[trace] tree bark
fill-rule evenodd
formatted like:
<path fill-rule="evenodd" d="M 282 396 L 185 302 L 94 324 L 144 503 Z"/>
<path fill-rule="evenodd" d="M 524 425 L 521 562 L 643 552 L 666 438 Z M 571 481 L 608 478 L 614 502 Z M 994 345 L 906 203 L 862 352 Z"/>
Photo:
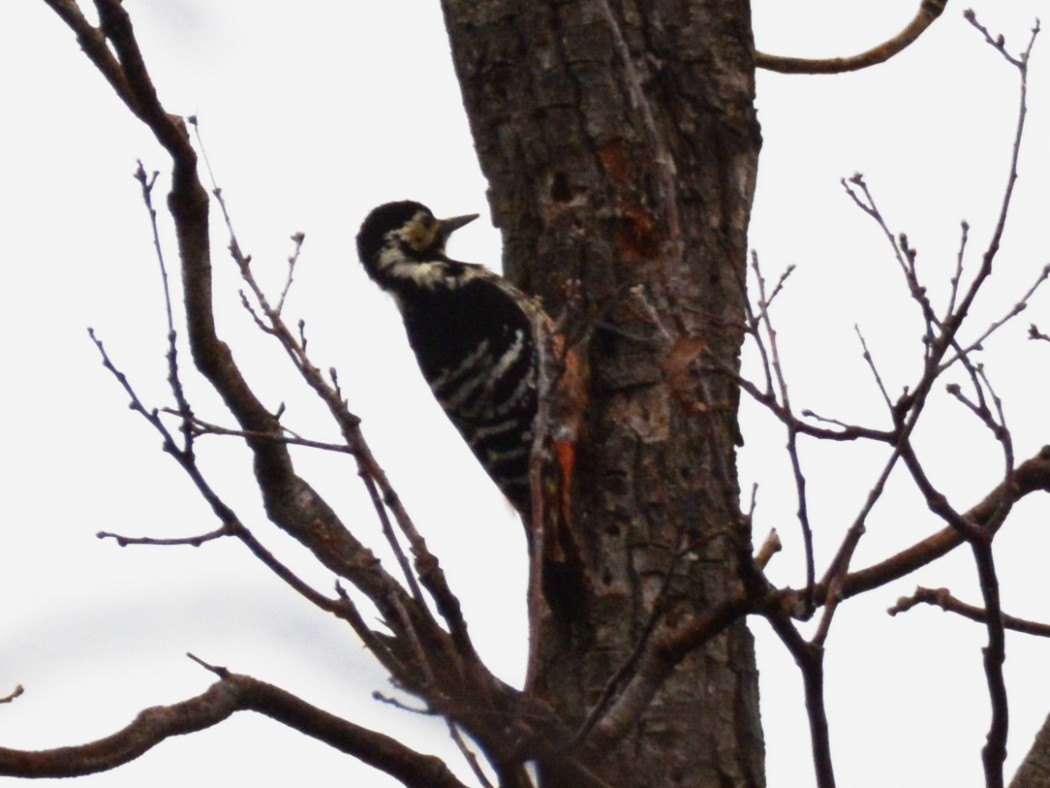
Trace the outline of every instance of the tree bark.
<path fill-rule="evenodd" d="M 1048 716 L 1010 784 L 1009 788 L 1046 788 L 1050 783 L 1050 716 Z"/>
<path fill-rule="evenodd" d="M 582 545 L 590 579 L 578 627 L 567 637 L 545 622 L 538 643 L 534 691 L 578 727 L 654 622 L 672 630 L 740 588 L 739 561 L 750 552 L 750 532 L 740 513 L 735 463 L 737 391 L 728 379 L 702 372 L 710 357 L 736 368 L 742 339 L 747 233 L 760 141 L 754 106 L 753 51 L 749 4 L 728 0 L 585 0 L 527 3 L 504 0 L 442 0 L 455 63 L 497 226 L 503 231 L 505 273 L 527 292 L 540 295 L 550 315 L 563 321 L 590 371 L 571 502 L 572 525 Z M 696 650 L 680 664 L 629 733 L 595 763 L 595 773 L 614 786 L 762 786 L 765 778 L 752 638 L 741 620 Z M 541 762 L 543 786 L 573 784 Z M 566 306 L 569 281 L 579 281 L 578 300 Z"/>

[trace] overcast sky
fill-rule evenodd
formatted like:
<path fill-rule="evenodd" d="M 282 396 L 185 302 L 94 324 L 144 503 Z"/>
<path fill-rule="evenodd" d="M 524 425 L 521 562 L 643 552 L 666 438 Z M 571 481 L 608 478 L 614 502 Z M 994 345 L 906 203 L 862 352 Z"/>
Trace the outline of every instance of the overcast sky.
<path fill-rule="evenodd" d="M 145 707 L 191 697 L 212 681 L 184 652 L 275 683 L 336 714 L 404 736 L 470 778 L 436 722 L 375 703 L 372 691 L 393 692 L 347 628 L 305 604 L 232 541 L 199 548 L 124 548 L 94 538 L 98 530 L 157 536 L 191 535 L 216 527 L 210 513 L 102 366 L 85 330 L 91 325 L 150 406 L 166 406 L 162 294 L 146 216 L 132 173 L 137 159 L 160 172 L 158 208 L 167 187 L 168 160 L 83 56 L 72 36 L 41 0 L 8 0 L 0 5 L 0 223 L 5 251 L 0 343 L 7 372 L 0 396 L 8 448 L 0 477 L 5 503 L 0 524 L 0 696 L 21 682 L 27 693 L 0 711 L 0 745 L 54 747 L 109 735 Z M 367 281 L 357 264 L 352 238 L 368 209 L 389 199 L 418 198 L 442 216 L 486 211 L 485 182 L 477 167 L 436 1 L 418 0 L 344 4 L 125 0 L 166 108 L 199 117 L 208 154 L 246 250 L 267 287 L 279 287 L 294 231 L 307 234 L 288 311 L 305 318 L 315 364 L 337 367 L 352 410 L 460 595 L 481 652 L 501 677 L 520 683 L 525 659 L 525 547 L 519 524 L 439 411 L 415 367 L 393 304 Z M 844 194 L 838 179 L 862 170 L 894 229 L 908 232 L 933 293 L 941 298 L 954 265 L 961 218 L 971 222 L 971 267 L 990 235 L 1005 180 L 1017 106 L 1018 76 L 963 20 L 955 3 L 918 43 L 889 63 L 848 77 L 759 76 L 758 100 L 764 140 L 751 241 L 770 276 L 797 265 L 776 312 L 794 403 L 834 418 L 886 426 L 853 330 L 860 325 L 892 393 L 917 379 L 921 326 L 883 238 Z M 929 609 L 890 619 L 883 611 L 917 584 L 944 586 L 977 603 L 972 560 L 961 551 L 921 573 L 843 606 L 828 644 L 828 704 L 839 783 L 850 788 L 926 785 L 978 786 L 988 709 L 981 665 L 982 628 Z M 242 714 L 204 733 L 165 743 L 127 767 L 83 781 L 96 786 L 219 784 L 220 779 L 344 787 L 359 768 L 352 760 L 258 716 Z M 1029 129 L 1013 215 L 993 283 L 976 307 L 972 335 L 1008 310 L 1050 259 L 1050 43 L 1036 46 L 1031 72 Z M 816 57 L 851 54 L 889 37 L 913 16 L 918 0 L 756 2 L 757 45 L 766 52 Z M 1050 348 L 1024 340 L 1029 321 L 1050 328 L 1047 294 L 989 343 L 983 360 L 1005 404 L 1020 459 L 1050 441 Z M 333 440 L 338 433 L 296 380 L 282 351 L 257 333 L 238 305 L 237 278 L 216 222 L 214 240 L 219 321 L 246 373 L 272 406 L 287 403 L 286 422 L 310 437 Z M 782 431 L 754 407 L 744 406 L 741 486 L 759 483 L 756 529 L 778 528 L 787 546 L 769 568 L 775 583 L 800 585 L 804 573 Z M 792 788 L 813 783 L 800 682 L 793 664 L 762 622 L 756 622 L 770 788 Z M 960 509 L 978 501 L 1000 479 L 1001 459 L 990 438 L 943 395 L 916 439 L 934 479 Z M 818 557 L 829 558 L 874 480 L 883 453 L 863 446 L 804 445 Z M 1006 610 L 1049 621 L 1047 503 L 1025 501 L 996 544 Z M 201 440 L 202 463 L 244 521 L 319 589 L 331 589 L 332 578 L 261 516 L 243 451 L 230 438 Z M 1010 770 L 1050 709 L 1049 644 L 1009 635 L 1007 677 L 1012 700 Z M 870 564 L 940 527 L 901 477 L 874 514 L 854 564 Z M 298 468 L 381 553 L 377 527 L 349 459 L 298 451 Z M 1019 52 L 1043 2 L 976 0 L 977 16 Z M 454 255 L 499 268 L 500 237 L 485 219 L 456 234 Z M 199 415 L 229 424 L 221 405 L 186 369 L 190 393 Z M 169 221 L 161 219 L 169 265 L 176 259 Z M 364 786 L 394 784 L 367 771 Z"/>

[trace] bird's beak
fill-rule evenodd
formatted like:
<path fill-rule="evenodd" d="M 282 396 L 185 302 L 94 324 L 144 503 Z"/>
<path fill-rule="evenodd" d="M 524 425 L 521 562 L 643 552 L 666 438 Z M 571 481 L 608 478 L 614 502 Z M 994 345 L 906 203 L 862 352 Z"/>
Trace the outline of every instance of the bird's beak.
<path fill-rule="evenodd" d="M 473 221 L 479 217 L 479 214 L 469 214 L 440 220 L 441 236 L 446 239 L 456 230 Z"/>

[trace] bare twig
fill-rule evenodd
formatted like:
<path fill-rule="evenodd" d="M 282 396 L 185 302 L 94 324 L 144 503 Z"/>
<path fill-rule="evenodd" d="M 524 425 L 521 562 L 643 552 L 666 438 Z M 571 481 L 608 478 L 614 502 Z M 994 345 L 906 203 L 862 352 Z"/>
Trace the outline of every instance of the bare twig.
<path fill-rule="evenodd" d="M 846 596 L 849 567 L 860 540 L 866 531 L 867 519 L 875 505 L 882 495 L 889 477 L 899 458 L 899 452 L 895 449 L 884 464 L 879 476 L 867 496 L 865 501 L 843 539 L 823 578 L 814 593 L 817 604 L 825 604 L 825 609 L 817 630 L 812 639 L 813 644 L 823 644 L 830 630 L 831 621 L 837 610 L 838 605 Z M 792 605 L 793 615 L 801 615 L 801 612 L 795 612 L 797 605 Z"/>
<path fill-rule="evenodd" d="M 185 537 L 164 538 L 152 537 L 133 537 L 105 531 L 96 532 L 96 539 L 113 539 L 121 547 L 137 545 L 156 546 L 189 546 L 198 547 L 207 542 L 233 535 L 232 530 L 225 525 L 208 533 Z"/>
<path fill-rule="evenodd" d="M 774 393 L 762 391 L 756 384 L 740 375 L 728 365 L 721 361 L 708 356 L 703 371 L 723 375 L 734 381 L 739 387 L 784 424 L 790 424 L 798 433 L 822 440 L 841 441 L 869 440 L 887 443 L 892 442 L 894 435 L 892 431 L 879 430 L 857 425 L 847 424 L 838 420 L 816 414 L 812 410 L 802 409 L 801 415 L 819 421 L 835 425 L 836 429 L 827 428 L 803 421 L 784 408 Z M 760 346 L 760 352 L 764 352 L 764 343 L 756 342 L 756 347 Z"/>
<path fill-rule="evenodd" d="M 480 764 L 476 754 L 470 747 L 468 743 L 463 736 L 458 726 L 450 719 L 446 720 L 450 736 L 468 764 L 479 783 L 484 788 L 495 788 L 485 773 Z"/>
<path fill-rule="evenodd" d="M 769 306 L 790 273 L 790 268 L 782 275 L 772 293 L 768 295 L 757 254 L 752 254 L 752 266 L 755 272 L 759 296 L 757 319 L 764 330 L 765 343 L 768 347 L 769 364 L 777 389 L 778 403 L 789 416 L 792 412 L 788 387 L 781 361 L 777 340 L 777 333 L 770 318 Z M 802 470 L 797 443 L 798 433 L 797 420 L 793 417 L 784 422 L 787 432 L 787 450 L 795 483 L 797 503 L 797 517 L 802 533 L 806 567 L 806 586 L 812 588 L 815 583 L 815 567 L 813 551 L 813 537 L 809 517 L 805 476 Z M 757 329 L 754 336 L 759 339 Z"/>
<path fill-rule="evenodd" d="M 983 650 L 983 661 L 991 708 L 991 718 L 986 741 L 982 754 L 987 788 L 1001 788 L 1004 782 L 1003 769 L 1006 753 L 1009 719 L 1008 699 L 1003 668 L 1005 657 L 1005 635 L 998 580 L 995 568 L 991 534 L 986 541 L 974 540 L 970 542 L 977 567 L 980 585 L 986 608 L 986 629 L 988 633 L 988 644 Z"/>
<path fill-rule="evenodd" d="M 1000 207 L 999 215 L 991 238 L 982 258 L 981 266 L 949 320 L 949 335 L 954 337 L 955 330 L 965 317 L 983 282 L 990 276 L 1005 228 L 1015 186 L 1018 176 L 1018 163 L 1027 115 L 1027 90 L 1028 60 L 1040 28 L 1038 21 L 1034 24 L 1027 47 L 1018 58 L 1011 57 L 1005 49 L 1002 37 L 993 40 L 987 30 L 978 23 L 972 11 L 965 14 L 969 22 L 983 34 L 987 42 L 1003 54 L 1004 58 L 1018 69 L 1020 82 L 1018 113 L 1012 147 L 1009 172 Z"/>
<path fill-rule="evenodd" d="M 353 454 L 354 450 L 344 444 L 338 444 L 304 438 L 288 428 L 282 425 L 280 433 L 263 433 L 223 427 L 194 417 L 192 421 L 193 432 L 194 436 L 210 435 L 227 436 L 277 441 L 289 445 L 295 445 L 334 453 Z M 164 408 L 160 411 L 177 415 L 176 411 Z"/>
<path fill-rule="evenodd" d="M 409 541 L 415 560 L 419 581 L 428 591 L 446 622 L 461 657 L 467 657 L 476 667 L 481 665 L 471 642 L 458 600 L 449 587 L 437 558 L 433 556 L 365 442 L 359 428 L 360 419 L 349 411 L 340 393 L 327 382 L 321 372 L 307 356 L 301 321 L 298 337 L 290 330 L 279 311 L 275 309 L 256 279 L 251 267 L 251 257 L 243 252 L 237 237 L 231 216 L 220 189 L 213 180 L 213 193 L 220 207 L 229 236 L 229 251 L 259 308 L 259 313 L 249 307 L 253 315 L 265 332 L 275 337 L 303 378 L 325 403 L 339 426 L 348 447 L 358 463 L 359 473 L 373 502 L 385 536 L 393 551 L 405 577 L 411 593 L 421 611 L 427 609 L 418 584 L 387 516 L 387 508 L 393 513 L 396 524 Z M 392 600 L 394 616 L 399 616 L 406 609 L 401 601 Z"/>
<path fill-rule="evenodd" d="M 873 376 L 887 409 L 892 412 L 894 406 L 874 361 L 863 334 L 860 329 L 856 324 L 854 328 L 862 347 L 862 357 L 868 366 Z"/>
<path fill-rule="evenodd" d="M 974 340 L 959 350 L 955 356 L 951 357 L 942 363 L 941 368 L 946 369 L 958 361 L 961 355 L 982 349 L 984 343 L 1000 328 L 1027 309 L 1028 303 L 1035 293 L 1050 276 L 1050 265 L 1046 265 L 1040 271 L 1036 280 L 1006 314 L 994 321 Z"/>
<path fill-rule="evenodd" d="M 782 549 L 782 543 L 776 529 L 771 529 L 762 543 L 755 556 L 755 563 L 760 569 L 764 569 L 772 558 L 772 556 Z"/>
<path fill-rule="evenodd" d="M 959 247 L 956 258 L 956 267 L 955 272 L 950 280 L 950 293 L 949 302 L 946 313 L 950 314 L 954 312 L 955 307 L 958 296 L 964 267 L 965 253 L 969 236 L 969 224 L 964 219 L 961 223 L 961 231 Z"/>
<path fill-rule="evenodd" d="M 925 287 L 920 282 L 916 266 L 917 252 L 910 244 L 905 233 L 894 234 L 878 206 L 862 174 L 856 173 L 848 179 L 840 181 L 848 195 L 861 210 L 874 220 L 890 245 L 896 260 L 903 274 L 911 297 L 920 307 L 925 324 L 924 343 L 927 361 L 931 352 L 936 332 L 942 329 L 941 321 L 937 317 Z"/>
<path fill-rule="evenodd" d="M 986 623 L 988 619 L 987 611 L 983 608 L 968 604 L 953 596 L 948 588 L 928 588 L 919 586 L 912 595 L 900 598 L 887 611 L 891 616 L 906 612 L 921 604 L 936 606 L 947 612 L 953 613 L 975 622 Z M 1023 619 L 1012 615 L 1002 614 L 1003 626 L 1008 630 L 1037 636 L 1050 638 L 1050 624 Z"/>
<path fill-rule="evenodd" d="M 795 628 L 789 617 L 781 611 L 774 611 L 766 617 L 773 629 L 792 655 L 802 675 L 810 734 L 817 788 L 835 788 L 834 770 L 831 756 L 829 730 L 824 698 L 823 644 L 806 641 Z"/>
<path fill-rule="evenodd" d="M 313 589 L 273 556 L 246 528 L 231 508 L 226 505 L 212 488 L 198 468 L 192 451 L 179 449 L 156 411 L 146 409 L 125 375 L 114 366 L 101 342 L 92 336 L 102 356 L 104 366 L 115 376 L 131 399 L 131 408 L 142 415 L 163 437 L 165 450 L 189 476 L 222 523 L 221 527 L 207 534 L 176 538 L 131 537 L 100 531 L 97 538 L 113 538 L 120 546 L 137 545 L 170 546 L 177 545 L 199 546 L 203 543 L 227 536 L 235 536 L 244 543 L 259 560 L 295 590 L 318 607 L 346 620 L 380 661 L 396 676 L 405 677 L 403 667 L 391 658 L 389 651 L 366 625 L 345 596 L 338 600 L 331 600 Z"/>
<path fill-rule="evenodd" d="M 759 52 L 755 53 L 755 67 L 783 73 L 800 74 L 834 74 L 855 71 L 885 62 L 915 42 L 941 14 L 946 6 L 947 0 L 923 0 L 915 17 L 902 31 L 892 38 L 860 54 L 848 57 L 824 59 L 811 59 L 774 56 Z"/>
<path fill-rule="evenodd" d="M 305 239 L 305 234 L 301 232 L 297 232 L 291 236 L 294 246 L 293 252 L 288 258 L 288 270 L 286 280 L 283 288 L 280 294 L 275 312 L 279 315 L 282 313 L 285 301 L 293 282 L 294 272 L 299 259 L 302 245 Z M 306 344 L 305 338 L 300 338 L 304 348 Z M 302 321 L 300 321 L 300 328 L 302 328 Z"/>
<path fill-rule="evenodd" d="M 841 599 L 847 599 L 906 576 L 952 551 L 964 542 L 960 533 L 951 527 L 947 527 L 873 565 L 849 573 L 840 580 Z M 992 521 L 1005 497 L 1015 502 L 1037 491 L 1050 493 L 1050 445 L 1015 468 L 1011 486 L 1001 483 L 988 493 L 983 500 L 965 513 L 967 520 L 982 526 Z M 797 590 L 788 588 L 779 591 L 777 604 L 788 610 L 794 609 L 800 602 L 805 589 Z M 815 600 L 818 605 L 825 604 L 832 590 L 829 576 L 824 578 L 816 587 Z"/>
<path fill-rule="evenodd" d="M 966 9 L 963 16 L 970 24 L 981 33 L 988 44 L 997 51 L 1012 65 L 1023 71 L 1027 66 L 1028 59 L 1031 51 L 1035 36 L 1039 31 L 1039 21 L 1037 20 L 1032 31 L 1033 35 L 1027 47 L 1019 57 L 1014 57 L 1005 47 L 1005 37 L 1001 34 L 993 37 L 987 28 L 978 21 L 973 9 Z"/>

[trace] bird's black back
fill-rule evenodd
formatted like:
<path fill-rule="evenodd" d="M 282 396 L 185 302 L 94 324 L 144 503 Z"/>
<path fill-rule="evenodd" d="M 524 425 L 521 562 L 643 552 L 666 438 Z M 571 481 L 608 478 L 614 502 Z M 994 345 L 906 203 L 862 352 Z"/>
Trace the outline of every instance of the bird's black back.
<path fill-rule="evenodd" d="M 528 476 L 533 424 L 537 408 L 534 330 L 528 314 L 521 309 L 513 292 L 505 288 L 495 275 L 470 277 L 457 287 L 438 287 L 398 293 L 408 337 L 424 376 L 442 407 L 485 467 L 517 510 L 528 517 L 531 508 Z"/>

